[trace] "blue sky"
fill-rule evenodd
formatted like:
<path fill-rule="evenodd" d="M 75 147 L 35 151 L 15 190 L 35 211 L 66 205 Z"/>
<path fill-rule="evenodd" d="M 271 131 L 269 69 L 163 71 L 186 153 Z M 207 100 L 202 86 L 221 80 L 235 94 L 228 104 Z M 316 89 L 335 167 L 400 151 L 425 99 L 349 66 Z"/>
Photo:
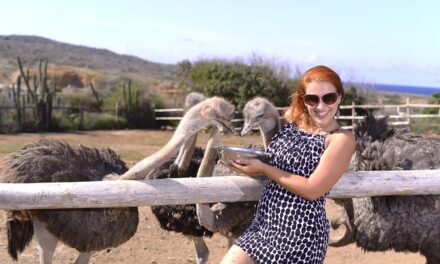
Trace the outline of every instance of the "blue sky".
<path fill-rule="evenodd" d="M 268 60 L 290 65 L 292 69 L 298 68 L 302 70 L 317 64 L 325 64 L 335 69 L 345 81 L 350 81 L 440 87 L 440 1 L 406 1 L 384 0 L 358 1 L 353 0 L 315 1 L 249 1 L 245 0 L 201 1 L 194 0 L 178 1 L 144 1 L 138 0 L 110 1 L 81 0 L 71 1 L 31 1 L 2 1 L 0 35 L 18 34 L 23 35 L 37 35 L 68 43 L 107 49 L 120 53 L 133 55 L 155 62 L 176 63 L 184 59 L 195 61 L 202 58 L 247 59 L 256 54 Z"/>

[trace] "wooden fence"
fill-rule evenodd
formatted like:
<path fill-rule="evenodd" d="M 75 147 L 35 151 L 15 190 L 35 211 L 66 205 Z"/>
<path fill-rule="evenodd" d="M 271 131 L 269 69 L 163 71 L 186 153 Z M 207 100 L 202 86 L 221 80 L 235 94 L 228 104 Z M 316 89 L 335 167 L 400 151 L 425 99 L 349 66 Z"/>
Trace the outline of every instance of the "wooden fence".
<path fill-rule="evenodd" d="M 11 184 L 0 183 L 0 209 L 18 210 L 22 209 L 65 208 L 89 208 L 184 204 L 224 202 L 254 201 L 259 199 L 263 186 L 261 180 L 245 176 L 225 176 L 221 177 L 184 178 L 174 179 L 157 179 L 138 181 L 122 180 L 87 182 L 31 183 Z M 440 170 L 411 170 L 407 171 L 380 171 L 346 172 L 332 189 L 328 197 L 333 198 L 342 198 L 393 195 L 440 195 Z"/>
<path fill-rule="evenodd" d="M 388 116 L 390 120 L 390 125 L 410 125 L 411 119 L 422 118 L 440 118 L 440 104 L 412 104 L 408 97 L 405 104 L 387 105 L 355 105 L 354 103 L 351 105 L 341 105 L 339 109 L 351 109 L 351 115 L 340 115 L 336 118 L 340 120 L 350 121 L 350 124 L 353 124 L 355 120 L 363 118 L 362 116 L 357 116 L 356 109 L 369 109 L 377 111 L 376 116 Z M 183 112 L 183 108 L 172 108 L 168 109 L 154 109 L 154 119 L 156 123 L 153 127 L 159 127 L 161 122 L 171 125 L 170 121 L 178 121 L 182 118 Z M 54 106 L 53 111 L 72 111 L 79 112 L 80 120 L 80 128 L 83 127 L 82 123 L 84 112 L 90 112 L 90 110 L 81 108 L 77 109 L 59 106 Z M 117 103 L 114 109 L 103 109 L 102 113 L 109 113 L 114 115 L 117 124 L 120 117 L 119 105 Z M 16 108 L 13 106 L 0 106 L 0 125 L 1 127 L 2 112 L 12 111 Z M 423 114 L 423 109 L 437 109 L 437 114 Z M 241 124 L 244 120 L 241 118 L 236 118 L 231 121 L 237 124 Z M 287 107 L 277 107 L 280 113 L 287 109 Z M 353 125 L 348 125 L 343 127 L 350 130 Z M 241 117 L 241 112 L 236 111 L 236 116 Z M 31 106 L 25 107 L 31 109 Z"/>
<path fill-rule="evenodd" d="M 343 120 L 350 120 L 352 125 L 355 120 L 364 118 L 362 116 L 358 116 L 355 109 L 376 110 L 377 114 L 374 116 L 379 117 L 388 116 L 391 125 L 410 125 L 411 119 L 422 118 L 440 118 L 440 104 L 415 104 L 411 103 L 408 97 L 405 104 L 387 105 L 355 105 L 354 103 L 351 105 L 341 105 L 339 109 L 351 109 L 351 115 L 338 115 L 336 119 Z M 183 110 L 182 108 L 173 108 L 169 109 L 155 109 L 155 121 L 178 121 L 182 118 Z M 423 114 L 423 109 L 437 109 L 437 114 Z M 245 120 L 241 118 L 236 118 L 231 121 L 235 123 L 241 123 Z M 281 113 L 287 109 L 287 107 L 276 107 Z M 347 129 L 351 129 L 353 125 L 343 127 Z M 242 115 L 237 110 L 236 115 Z M 168 116 L 160 116 L 164 114 Z"/>
<path fill-rule="evenodd" d="M 53 112 L 74 113 L 78 113 L 79 119 L 79 129 L 84 128 L 84 119 L 85 113 L 106 113 L 114 115 L 114 119 L 116 124 L 118 125 L 122 117 L 124 117 L 119 103 L 116 103 L 114 109 L 101 109 L 101 111 L 97 111 L 97 109 L 89 109 L 84 107 L 74 108 L 76 107 L 55 106 L 51 107 Z M 2 117 L 6 115 L 15 111 L 15 106 L 0 106 L 0 130 L 1 132 Z M 34 106 L 23 106 L 24 113 L 30 112 L 34 110 Z M 26 115 L 23 115 L 23 118 L 26 118 Z"/>

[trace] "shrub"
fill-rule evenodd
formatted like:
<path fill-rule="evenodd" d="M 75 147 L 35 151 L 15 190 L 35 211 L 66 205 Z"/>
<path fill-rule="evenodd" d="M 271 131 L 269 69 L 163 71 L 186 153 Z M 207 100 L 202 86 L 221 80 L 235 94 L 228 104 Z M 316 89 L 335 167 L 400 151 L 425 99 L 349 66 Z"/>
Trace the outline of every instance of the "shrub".
<path fill-rule="evenodd" d="M 61 132 L 68 131 L 76 130 L 77 128 L 73 122 L 73 119 L 69 117 L 72 117 L 58 112 L 54 112 L 53 111 L 51 123 L 52 121 L 52 127 L 53 131 Z"/>
<path fill-rule="evenodd" d="M 297 80 L 293 79 L 284 79 L 277 75 L 275 71 L 271 67 L 260 64 L 253 64 L 249 65 L 238 62 L 230 62 L 222 60 L 202 60 L 192 64 L 188 61 L 180 62 L 178 69 L 178 73 L 181 79 L 181 88 L 197 91 L 209 96 L 219 96 L 223 97 L 241 109 L 247 101 L 256 96 L 264 96 L 278 106 L 287 106 L 290 102 L 290 96 L 296 88 Z"/>
<path fill-rule="evenodd" d="M 119 124 L 116 121 L 114 115 L 113 115 L 106 113 L 94 113 L 84 112 L 82 125 L 81 127 L 80 121 L 81 123 L 80 116 L 76 116 L 73 121 L 74 125 L 78 128 L 82 130 L 107 130 L 116 129 L 120 126 L 125 124 L 125 120 L 121 120 Z"/>

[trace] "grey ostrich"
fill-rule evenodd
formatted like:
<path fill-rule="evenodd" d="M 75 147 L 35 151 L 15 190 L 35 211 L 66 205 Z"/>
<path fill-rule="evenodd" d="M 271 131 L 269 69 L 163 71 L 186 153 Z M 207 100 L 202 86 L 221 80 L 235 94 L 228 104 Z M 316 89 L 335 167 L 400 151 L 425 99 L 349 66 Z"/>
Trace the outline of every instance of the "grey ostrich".
<path fill-rule="evenodd" d="M 243 233 L 251 223 L 255 215 L 257 202 L 232 202 L 232 203 L 200 204 L 196 204 L 198 218 L 201 224 L 211 231 L 218 232 L 228 239 L 228 246 L 232 245 L 233 241 Z M 241 135 L 244 135 L 255 127 L 259 127 L 263 139 L 264 145 L 266 148 L 272 137 L 280 127 L 280 117 L 276 108 L 266 98 L 258 97 L 249 101 L 245 106 L 243 111 L 245 120 Z M 224 176 L 237 174 L 223 165 L 219 166 L 214 166 L 216 162 L 216 153 L 215 148 L 219 142 L 219 134 L 214 127 L 210 132 L 209 140 L 205 151 L 205 155 L 201 163 L 197 177 L 204 177 L 214 175 L 218 176 L 222 175 Z M 250 146 L 256 148 L 258 147 Z"/>
<path fill-rule="evenodd" d="M 172 231 L 185 235 L 193 241 L 196 251 L 196 260 L 198 264 L 202 264 L 207 262 L 209 255 L 209 251 L 203 237 L 212 237 L 213 232 L 200 225 L 196 213 L 196 208 L 195 204 L 188 204 L 184 205 L 176 205 L 152 206 L 151 209 L 163 230 Z M 182 146 L 177 156 L 172 158 L 158 168 L 152 173 L 151 178 L 172 178 L 195 177 L 199 168 L 200 162 L 204 153 L 204 149 L 197 147 L 196 149 L 197 133 L 186 141 Z M 202 94 L 193 92 L 186 95 L 184 106 L 184 112 L 188 111 L 192 107 L 207 98 Z"/>
<path fill-rule="evenodd" d="M 207 126 L 218 126 L 233 130 L 230 123 L 234 110 L 233 106 L 222 98 L 214 97 L 199 104 L 186 113 L 169 142 L 159 151 L 137 163 L 128 171 L 123 161 L 110 149 L 99 150 L 85 147 L 73 148 L 67 144 L 54 140 L 43 140 L 25 147 L 21 150 L 8 156 L 3 162 L 0 173 L 0 182 L 10 183 L 56 182 L 93 181 L 107 179 L 143 179 L 148 176 L 151 171 L 174 155 L 185 140 Z M 77 249 L 80 253 L 75 263 L 88 263 L 92 252 L 120 245 L 132 237 L 137 229 L 138 221 L 138 213 L 137 208 L 92 208 L 88 209 L 64 209 L 8 211 L 8 251 L 13 259 L 17 259 L 17 252 L 22 252 L 29 243 L 34 235 L 38 244 L 40 263 L 51 263 L 58 240 L 73 248 Z"/>
<path fill-rule="evenodd" d="M 331 224 L 335 227 L 341 224 L 347 225 L 347 231 L 340 241 L 333 241 L 330 246 L 343 246 L 355 240 L 357 245 L 367 251 L 383 251 L 393 249 L 398 252 L 419 252 L 425 257 L 428 264 L 440 263 L 440 231 L 439 227 L 440 217 L 440 195 L 417 195 L 415 196 L 383 196 L 347 199 L 335 199 L 335 201 L 343 206 L 344 211 L 341 217 Z M 357 141 L 357 146 L 352 163 L 352 169 L 357 170 L 397 170 L 440 169 L 440 139 L 417 136 L 405 130 L 395 130 L 389 127 L 386 119 L 376 119 L 370 114 L 358 124 L 354 131 Z"/>
<path fill-rule="evenodd" d="M 255 98 L 247 102 L 243 110 L 244 120 L 244 124 L 241 133 L 242 137 L 243 136 L 250 132 L 253 128 L 258 127 L 263 138 L 264 147 L 266 150 L 272 138 L 277 132 L 281 126 L 281 122 L 279 113 L 275 106 L 271 102 L 265 98 L 261 97 L 255 97 Z"/>

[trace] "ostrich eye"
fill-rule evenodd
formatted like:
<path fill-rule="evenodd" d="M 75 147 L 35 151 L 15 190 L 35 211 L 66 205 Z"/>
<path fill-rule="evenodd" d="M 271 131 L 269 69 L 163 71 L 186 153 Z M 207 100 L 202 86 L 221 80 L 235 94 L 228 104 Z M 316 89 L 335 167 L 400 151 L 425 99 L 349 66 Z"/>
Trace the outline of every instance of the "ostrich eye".
<path fill-rule="evenodd" d="M 264 115 L 264 113 L 261 114 L 256 116 L 256 119 L 259 119 L 263 117 Z"/>

